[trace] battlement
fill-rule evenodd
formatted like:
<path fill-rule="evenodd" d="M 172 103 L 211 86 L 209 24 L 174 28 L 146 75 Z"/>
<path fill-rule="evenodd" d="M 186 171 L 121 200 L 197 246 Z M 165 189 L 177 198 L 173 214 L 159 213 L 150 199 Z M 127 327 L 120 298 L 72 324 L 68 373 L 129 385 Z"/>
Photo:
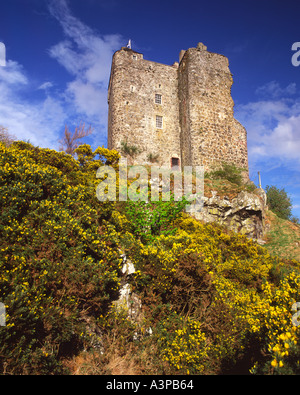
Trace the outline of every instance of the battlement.
<path fill-rule="evenodd" d="M 170 167 L 174 165 L 204 165 L 208 171 L 215 163 L 223 161 L 231 162 L 248 170 L 247 140 L 246 131 L 234 118 L 233 113 L 234 104 L 231 96 L 232 76 L 229 69 L 228 59 L 224 56 L 207 51 L 207 47 L 200 42 L 197 47 L 180 51 L 179 62 L 169 65 L 154 62 L 144 59 L 143 55 L 131 49 L 123 47 L 113 55 L 108 94 L 109 111 L 108 126 L 108 148 L 120 150 L 122 141 L 139 148 L 139 153 L 135 159 L 135 163 L 143 164 L 150 163 L 151 157 L 157 157 L 158 164 Z"/>

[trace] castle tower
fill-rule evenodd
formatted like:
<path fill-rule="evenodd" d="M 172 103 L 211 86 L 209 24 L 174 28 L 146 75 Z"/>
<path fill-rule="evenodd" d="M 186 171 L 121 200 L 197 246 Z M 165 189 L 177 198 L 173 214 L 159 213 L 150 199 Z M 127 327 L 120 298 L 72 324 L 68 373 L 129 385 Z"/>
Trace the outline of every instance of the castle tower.
<path fill-rule="evenodd" d="M 129 145 L 138 147 L 139 153 L 135 159 L 135 163 L 142 164 L 150 163 L 149 156 L 156 157 L 158 164 L 170 167 L 172 160 L 180 161 L 180 143 L 179 108 L 178 93 L 178 65 L 170 66 L 153 62 L 143 59 L 143 55 L 123 46 L 113 57 L 108 94 L 109 109 L 108 128 L 108 148 L 120 150 L 122 141 Z"/>
<path fill-rule="evenodd" d="M 204 165 L 206 169 L 212 168 L 214 164 L 222 161 L 235 163 L 239 167 L 245 168 L 248 172 L 247 138 L 246 129 L 233 117 L 233 109 L 234 103 L 231 95 L 232 77 L 228 65 L 228 60 L 225 56 L 209 52 L 203 44 L 199 43 L 197 48 L 191 48 L 186 51 L 181 51 L 181 59 L 178 72 L 178 88 L 180 117 L 182 165 Z"/>
<path fill-rule="evenodd" d="M 224 56 L 209 52 L 203 44 L 199 43 L 197 47 L 180 52 L 180 63 L 175 62 L 172 67 L 143 59 L 143 55 L 128 48 L 123 47 L 114 54 L 112 64 L 108 95 L 109 108 L 108 131 L 108 148 L 120 150 L 122 142 L 138 148 L 139 152 L 135 158 L 135 163 L 142 164 L 150 163 L 150 159 L 157 156 L 158 164 L 170 167 L 177 165 L 204 165 L 207 171 L 220 161 L 232 162 L 248 171 L 247 138 L 246 131 L 233 115 L 233 101 L 231 95 L 232 77 L 228 65 L 228 59 Z"/>

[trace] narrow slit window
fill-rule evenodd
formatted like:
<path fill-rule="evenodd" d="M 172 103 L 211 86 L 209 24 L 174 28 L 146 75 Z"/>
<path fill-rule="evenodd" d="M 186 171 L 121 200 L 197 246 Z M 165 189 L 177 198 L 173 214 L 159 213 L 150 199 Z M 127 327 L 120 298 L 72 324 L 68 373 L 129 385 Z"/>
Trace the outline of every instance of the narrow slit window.
<path fill-rule="evenodd" d="M 163 125 L 163 117 L 161 116 L 156 116 L 156 128 L 162 129 Z"/>
<path fill-rule="evenodd" d="M 178 167 L 179 165 L 179 158 L 172 157 L 171 160 L 171 165 L 172 169 L 174 167 Z"/>
<path fill-rule="evenodd" d="M 158 104 L 162 104 L 162 95 L 160 94 L 155 94 L 155 103 Z"/>

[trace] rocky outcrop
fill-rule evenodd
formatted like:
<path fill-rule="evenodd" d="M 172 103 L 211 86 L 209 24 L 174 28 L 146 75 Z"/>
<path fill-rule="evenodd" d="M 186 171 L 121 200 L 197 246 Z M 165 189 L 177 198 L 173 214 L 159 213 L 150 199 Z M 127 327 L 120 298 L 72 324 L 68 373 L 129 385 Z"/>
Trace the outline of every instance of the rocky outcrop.
<path fill-rule="evenodd" d="M 212 197 L 203 197 L 203 206 L 201 210 L 202 211 L 191 213 L 196 218 L 205 222 L 216 222 L 227 227 L 232 230 L 244 234 L 250 238 L 255 239 L 260 242 L 264 235 L 265 229 L 266 194 L 262 189 L 258 189 L 252 193 L 244 191 L 240 192 L 236 197 L 230 199 L 226 196 L 218 196 L 216 191 L 211 191 Z"/>
<path fill-rule="evenodd" d="M 133 337 L 134 340 L 139 340 L 141 336 L 147 335 L 152 336 L 152 331 L 151 327 L 146 328 L 145 327 L 143 331 L 141 330 L 144 324 L 144 316 L 142 308 L 142 303 L 140 298 L 137 294 L 132 291 L 132 287 L 128 282 L 131 275 L 136 272 L 135 268 L 132 262 L 127 258 L 125 254 L 122 254 L 121 256 L 123 260 L 122 275 L 121 286 L 119 292 L 119 297 L 113 304 L 117 311 L 124 311 L 127 313 L 127 317 L 132 323 L 136 325 L 136 331 Z"/>
<path fill-rule="evenodd" d="M 127 258 L 125 254 L 122 254 L 121 256 L 123 260 L 122 274 L 123 274 L 122 278 L 121 285 L 119 292 L 119 297 L 113 304 L 116 308 L 118 310 L 122 309 L 126 311 L 128 319 L 136 323 L 141 323 L 143 319 L 142 308 L 141 301 L 137 294 L 133 293 L 131 285 L 127 282 L 131 274 L 135 273 L 135 268 L 132 262 Z"/>

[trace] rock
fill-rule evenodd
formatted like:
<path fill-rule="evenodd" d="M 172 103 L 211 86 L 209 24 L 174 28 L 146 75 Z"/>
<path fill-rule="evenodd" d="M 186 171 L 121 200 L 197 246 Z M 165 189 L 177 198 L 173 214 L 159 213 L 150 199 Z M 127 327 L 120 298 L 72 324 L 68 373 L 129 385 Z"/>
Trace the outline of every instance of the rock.
<path fill-rule="evenodd" d="M 240 192 L 236 197 L 230 200 L 227 196 L 222 197 L 218 196 L 216 191 L 212 191 L 212 197 L 203 197 L 203 209 L 199 212 L 192 213 L 196 218 L 205 222 L 216 222 L 227 227 L 232 230 L 244 234 L 250 238 L 258 240 L 258 239 L 262 239 L 265 232 L 265 218 L 266 200 L 265 193 L 262 189 L 254 191 L 257 193 L 252 193 L 244 191 Z"/>
<path fill-rule="evenodd" d="M 131 285 L 127 283 L 120 289 L 119 294 L 119 298 L 114 303 L 115 306 L 118 310 L 118 308 L 126 310 L 128 313 L 128 318 L 136 323 L 140 323 L 142 319 L 142 306 L 140 298 L 135 293 L 131 291 Z"/>
<path fill-rule="evenodd" d="M 119 291 L 119 298 L 112 304 L 118 309 L 125 309 L 128 313 L 128 318 L 136 323 L 141 323 L 143 317 L 142 310 L 142 304 L 140 299 L 136 293 L 132 292 L 131 286 L 128 282 L 128 277 L 136 271 L 134 266 L 132 262 L 127 258 L 125 254 L 122 254 L 123 263 L 122 272 L 124 276 L 122 281 L 123 285 Z"/>
<path fill-rule="evenodd" d="M 206 51 L 207 50 L 207 46 L 206 46 L 201 42 L 200 41 L 197 45 L 197 49 L 200 51 Z"/>
<path fill-rule="evenodd" d="M 257 243 L 261 245 L 267 244 L 266 243 L 266 241 L 261 239 L 257 239 Z"/>
<path fill-rule="evenodd" d="M 135 273 L 135 268 L 133 264 L 130 260 L 128 260 L 125 254 L 121 255 L 122 259 L 123 257 L 123 262 L 122 273 L 127 276 L 128 275 Z"/>
<path fill-rule="evenodd" d="M 263 201 L 265 207 L 267 204 L 267 195 L 265 191 L 261 188 L 257 188 L 259 189 L 255 189 L 257 190 L 255 191 L 258 196 L 260 196 Z"/>

